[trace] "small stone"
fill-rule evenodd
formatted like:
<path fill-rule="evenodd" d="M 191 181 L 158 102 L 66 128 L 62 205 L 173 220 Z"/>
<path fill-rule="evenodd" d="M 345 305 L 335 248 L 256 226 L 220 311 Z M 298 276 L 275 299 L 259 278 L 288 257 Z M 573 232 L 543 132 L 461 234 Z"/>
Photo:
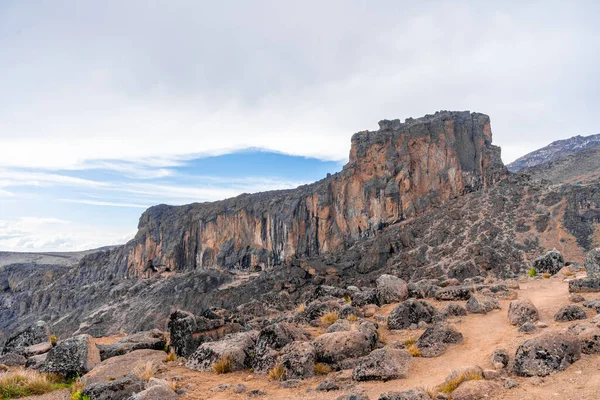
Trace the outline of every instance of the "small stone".
<path fill-rule="evenodd" d="M 495 368 L 500 369 L 504 368 L 508 365 L 509 361 L 509 357 L 508 352 L 504 349 L 496 349 L 492 354 L 491 360 Z"/>
<path fill-rule="evenodd" d="M 570 293 L 569 300 L 572 302 L 576 303 L 585 301 L 585 298 L 581 295 L 576 293 L 572 293 L 571 295 Z"/>
<path fill-rule="evenodd" d="M 265 391 L 258 389 L 252 389 L 254 390 L 250 390 L 247 395 L 250 398 L 254 398 L 266 396 L 267 393 Z"/>
<path fill-rule="evenodd" d="M 554 316 L 555 321 L 560 322 L 565 322 L 577 320 L 586 319 L 587 315 L 584 310 L 580 307 L 576 305 L 568 305 L 561 308 Z"/>
<path fill-rule="evenodd" d="M 339 387 L 335 381 L 326 378 L 325 380 L 324 380 L 320 383 L 319 384 L 316 389 L 318 391 L 330 391 L 339 390 Z"/>
<path fill-rule="evenodd" d="M 500 377 L 500 373 L 496 370 L 486 369 L 487 370 L 483 370 L 483 375 L 484 379 L 491 380 L 497 379 Z"/>
<path fill-rule="evenodd" d="M 522 333 L 530 334 L 533 333 L 537 331 L 537 327 L 532 323 L 531 322 L 527 322 L 525 323 L 519 327 L 518 331 Z"/>
<path fill-rule="evenodd" d="M 247 391 L 247 386 L 243 384 L 235 384 L 233 388 L 233 392 L 237 394 L 243 393 Z"/>
<path fill-rule="evenodd" d="M 218 392 L 222 392 L 227 390 L 231 388 L 232 385 L 230 384 L 220 384 L 210 389 L 212 391 Z"/>
<path fill-rule="evenodd" d="M 520 385 L 518 383 L 516 380 L 509 378 L 507 378 L 504 383 L 504 387 L 508 389 L 511 389 L 516 387 Z"/>

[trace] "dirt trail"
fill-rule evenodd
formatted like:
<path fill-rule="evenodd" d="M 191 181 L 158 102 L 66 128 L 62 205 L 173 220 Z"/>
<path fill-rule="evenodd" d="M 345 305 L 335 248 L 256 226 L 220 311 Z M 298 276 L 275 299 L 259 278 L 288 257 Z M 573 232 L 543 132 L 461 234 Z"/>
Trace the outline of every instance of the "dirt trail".
<path fill-rule="evenodd" d="M 264 390 L 267 394 L 263 399 L 335 399 L 343 393 L 360 392 L 367 394 L 370 399 L 377 399 L 382 392 L 407 390 L 416 386 L 432 387 L 444 381 L 445 377 L 453 370 L 467 365 L 478 365 L 484 368 L 491 368 L 490 355 L 495 348 L 505 348 L 512 356 L 520 343 L 531 336 L 516 332 L 517 328 L 507 324 L 507 314 L 509 300 L 502 300 L 500 309 L 485 315 L 472 315 L 450 320 L 464 336 L 464 343 L 450 347 L 446 353 L 436 358 L 414 358 L 407 378 L 385 382 L 369 382 L 354 384 L 353 390 L 337 391 L 325 393 L 306 390 L 314 389 L 323 378 L 314 378 L 302 382 L 300 387 L 292 389 L 280 389 L 277 383 L 269 381 L 268 378 L 254 375 L 247 371 L 219 376 L 211 373 L 198 373 L 179 367 L 170 371 L 169 375 L 179 375 L 189 387 L 183 399 L 240 399 L 247 398 L 246 394 L 234 394 L 231 389 L 221 392 L 209 390 L 220 384 L 245 384 L 249 390 L 256 389 Z M 494 399 L 501 400 L 561 398 L 562 399 L 593 399 L 600 398 L 600 355 L 585 357 L 565 371 L 544 379 L 542 385 L 534 386 L 528 378 L 515 378 L 521 385 L 513 390 L 502 390 Z M 557 278 L 535 280 L 521 283 L 519 298 L 529 298 L 536 306 L 540 313 L 540 320 L 548 324 L 548 329 L 568 327 L 569 323 L 554 323 L 553 316 L 563 305 L 569 304 L 567 283 Z M 417 336 L 422 331 L 391 334 L 388 340 L 402 339 L 409 335 Z M 383 309 L 386 314 L 396 306 L 391 304 Z M 586 299 L 598 298 L 598 294 L 587 294 Z M 441 308 L 446 304 L 432 302 L 436 307 Z M 595 312 L 590 312 L 589 317 L 594 316 Z"/>

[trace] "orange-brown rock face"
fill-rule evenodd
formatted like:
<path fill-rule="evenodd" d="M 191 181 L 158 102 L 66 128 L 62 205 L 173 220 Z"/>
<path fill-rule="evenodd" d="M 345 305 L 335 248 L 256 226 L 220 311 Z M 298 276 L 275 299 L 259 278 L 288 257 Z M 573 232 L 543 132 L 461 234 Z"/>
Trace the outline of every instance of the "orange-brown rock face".
<path fill-rule="evenodd" d="M 298 258 L 342 250 L 354 241 L 374 234 L 385 226 L 415 216 L 450 199 L 468 192 L 482 189 L 503 177 L 507 173 L 500 159 L 500 149 L 491 145 L 492 137 L 489 116 L 477 113 L 444 111 L 418 119 L 381 121 L 379 130 L 374 132 L 359 132 L 353 136 L 349 162 L 342 171 L 318 182 L 291 190 L 269 192 L 247 195 L 212 203 L 193 204 L 177 207 L 162 205 L 150 208 L 141 216 L 138 234 L 126 247 L 130 272 L 137 274 L 161 269 L 182 270 L 201 268 L 236 268 L 269 267 Z"/>

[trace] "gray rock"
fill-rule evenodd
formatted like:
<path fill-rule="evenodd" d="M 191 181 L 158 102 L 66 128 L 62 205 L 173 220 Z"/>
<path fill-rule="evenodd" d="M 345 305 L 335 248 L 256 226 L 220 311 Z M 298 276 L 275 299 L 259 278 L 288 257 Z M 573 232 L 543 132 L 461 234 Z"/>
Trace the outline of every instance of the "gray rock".
<path fill-rule="evenodd" d="M 377 297 L 380 304 L 387 304 L 399 302 L 406 300 L 408 297 L 408 287 L 405 281 L 395 276 L 384 274 L 379 277 L 376 282 L 377 286 Z"/>
<path fill-rule="evenodd" d="M 125 354 L 137 350 L 143 349 L 164 350 L 167 342 L 166 334 L 157 329 L 154 329 L 150 331 L 141 332 L 126 336 L 109 345 L 99 345 L 97 346 L 100 352 L 101 360 L 105 360 L 109 358 Z"/>
<path fill-rule="evenodd" d="M 254 331 L 238 333 L 228 335 L 220 341 L 203 343 L 189 358 L 186 367 L 201 371 L 208 371 L 212 370 L 212 365 L 217 361 L 226 357 L 230 357 L 232 364 L 232 371 L 240 370 L 249 367 L 252 360 L 251 353 L 253 353 L 255 344 L 258 337 L 258 332 Z"/>
<path fill-rule="evenodd" d="M 597 326 L 589 325 L 585 325 L 577 334 L 581 342 L 581 352 L 585 354 L 600 354 L 600 330 Z"/>
<path fill-rule="evenodd" d="M 500 309 L 500 305 L 498 301 L 493 297 L 480 294 L 473 294 L 467 302 L 466 307 L 467 311 L 471 313 L 478 314 L 486 314 L 491 311 L 495 309 Z"/>
<path fill-rule="evenodd" d="M 48 342 L 50 341 L 50 331 L 46 322 L 42 321 L 39 321 L 7 339 L 2 352 L 4 354 L 11 352 L 16 353 L 20 353 L 23 348 L 41 343 Z"/>
<path fill-rule="evenodd" d="M 575 303 L 584 302 L 585 300 L 585 298 L 581 295 L 576 293 L 572 293 L 569 297 L 569 300 Z"/>
<path fill-rule="evenodd" d="M 357 358 L 369 354 L 374 346 L 372 333 L 368 332 L 354 331 L 340 332 L 327 333 L 320 336 L 313 340 L 313 345 L 316 351 L 316 357 L 317 361 L 327 363 L 336 363 L 349 358 Z"/>
<path fill-rule="evenodd" d="M 520 376 L 546 376 L 554 372 L 563 370 L 576 361 L 580 359 L 581 353 L 581 342 L 575 335 L 563 332 L 545 332 L 539 336 L 525 341 L 518 348 L 515 355 L 514 368 L 514 372 Z"/>
<path fill-rule="evenodd" d="M 82 396 L 87 396 L 93 400 L 123 400 L 130 399 L 135 394 L 144 391 L 147 383 L 138 377 L 132 376 L 128 376 L 112 381 L 92 384 L 84 388 L 82 392 Z"/>
<path fill-rule="evenodd" d="M 501 387 L 497 382 L 486 380 L 471 380 L 463 383 L 456 389 L 452 393 L 452 400 L 478 400 L 487 398 L 501 389 Z"/>
<path fill-rule="evenodd" d="M 353 292 L 351 295 L 352 305 L 354 306 L 361 307 L 370 304 L 377 304 L 378 302 L 377 293 L 377 289 L 371 288 L 373 289 L 364 289 L 358 292 Z"/>
<path fill-rule="evenodd" d="M 511 389 L 519 386 L 518 382 L 513 379 L 509 378 L 506 378 L 504 383 L 504 387 L 508 389 Z"/>
<path fill-rule="evenodd" d="M 347 331 L 351 330 L 352 325 L 349 321 L 341 319 L 338 319 L 338 320 L 328 327 L 327 330 L 328 333 L 335 332 Z"/>
<path fill-rule="evenodd" d="M 582 305 L 587 308 L 589 308 L 595 310 L 595 311 L 600 313 L 600 300 L 591 300 L 589 301 L 584 301 Z"/>
<path fill-rule="evenodd" d="M 500 368 L 504 368 L 508 366 L 509 361 L 509 357 L 508 352 L 504 349 L 496 349 L 492 354 L 491 359 L 492 365 L 497 368 L 500 367 Z"/>
<path fill-rule="evenodd" d="M 581 293 L 596 292 L 600 292 L 600 278 L 596 278 L 590 279 L 586 278 L 584 279 L 576 279 L 570 280 L 568 284 L 570 293 Z"/>
<path fill-rule="evenodd" d="M 585 319 L 588 317 L 584 310 L 580 307 L 576 305 L 568 305 L 561 308 L 554 316 L 554 320 L 558 322 L 564 322 Z"/>
<path fill-rule="evenodd" d="M 256 373 L 265 373 L 274 367 L 278 356 L 278 351 L 288 344 L 296 340 L 301 341 L 309 340 L 309 335 L 302 329 L 288 323 L 282 322 L 269 325 L 260 331 L 254 349 L 254 356 L 252 359 L 251 365 Z"/>
<path fill-rule="evenodd" d="M 46 352 L 45 354 L 41 354 L 32 356 L 28 358 L 25 366 L 27 369 L 31 369 L 36 370 L 40 369 L 46 360 L 48 354 Z"/>
<path fill-rule="evenodd" d="M 463 335 L 453 327 L 447 323 L 435 323 L 432 327 L 427 328 L 417 341 L 416 344 L 420 351 L 422 357 L 437 357 L 445 352 L 449 344 L 461 343 L 463 340 Z"/>
<path fill-rule="evenodd" d="M 235 386 L 234 384 L 233 391 L 234 393 L 239 394 L 243 393 L 247 391 L 247 386 L 243 384 L 236 384 Z"/>
<path fill-rule="evenodd" d="M 176 393 L 167 386 L 159 385 L 155 385 L 157 386 L 152 386 L 128 398 L 128 400 L 176 400 L 180 397 Z"/>
<path fill-rule="evenodd" d="M 199 343 L 193 336 L 197 329 L 196 319 L 193 314 L 182 310 L 178 310 L 170 314 L 168 325 L 170 336 L 170 344 L 177 356 L 188 358 L 198 347 Z"/>
<path fill-rule="evenodd" d="M 450 303 L 443 309 L 442 314 L 447 317 L 451 317 L 466 316 L 467 312 L 466 308 L 459 304 L 455 303 Z"/>
<path fill-rule="evenodd" d="M 319 384 L 316 388 L 317 391 L 326 391 L 326 392 L 330 391 L 339 390 L 340 389 L 336 382 L 332 379 L 326 378 L 326 379 L 319 383 Z"/>
<path fill-rule="evenodd" d="M 530 334 L 533 333 L 537 331 L 537 327 L 532 323 L 531 322 L 527 322 L 525 323 L 519 327 L 518 331 L 522 333 Z"/>
<path fill-rule="evenodd" d="M 536 322 L 539 318 L 539 314 L 537 309 L 533 303 L 528 299 L 520 299 L 511 301 L 508 312 L 508 320 L 511 325 L 522 325 L 528 322 Z"/>
<path fill-rule="evenodd" d="M 369 400 L 369 398 L 365 395 L 352 393 L 350 394 L 345 394 L 336 398 L 336 400 Z"/>
<path fill-rule="evenodd" d="M 435 298 L 440 301 L 454 301 L 467 300 L 471 297 L 472 293 L 472 286 L 452 286 L 444 288 L 437 290 L 435 294 Z"/>
<path fill-rule="evenodd" d="M 247 396 L 250 398 L 256 398 L 266 396 L 267 393 L 265 391 L 258 389 L 254 389 L 249 391 L 248 390 Z"/>
<path fill-rule="evenodd" d="M 387 348 L 388 347 L 372 351 L 369 355 L 360 359 L 357 366 L 353 369 L 352 378 L 356 381 L 380 380 L 385 381 L 392 379 L 406 378 L 408 375 L 408 368 L 412 358 L 406 350 Z"/>
<path fill-rule="evenodd" d="M 414 388 L 407 391 L 399 392 L 391 392 L 383 393 L 379 396 L 379 400 L 432 400 L 428 393 L 424 389 L 419 387 L 420 388 Z"/>
<path fill-rule="evenodd" d="M 422 300 L 409 299 L 403 302 L 399 305 L 389 314 L 387 322 L 389 329 L 407 329 L 413 324 L 418 324 L 423 321 L 427 323 L 433 322 L 436 312 L 435 308 L 428 303 Z"/>
<path fill-rule="evenodd" d="M 286 377 L 289 379 L 303 379 L 311 377 L 314 375 L 314 366 L 316 355 L 316 351 L 312 343 L 295 341 L 285 346 L 282 350 L 279 358 L 279 362 L 286 372 Z"/>
<path fill-rule="evenodd" d="M 560 252 L 556 250 L 548 252 L 533 261 L 533 266 L 538 273 L 549 273 L 552 275 L 556 274 L 561 269 L 565 266 L 564 258 Z"/>
<path fill-rule="evenodd" d="M 600 278 L 600 248 L 595 248 L 588 252 L 584 264 L 587 273 L 587 277 L 591 279 Z"/>
<path fill-rule="evenodd" d="M 85 374 L 101 362 L 99 351 L 90 335 L 82 334 L 67 339 L 59 342 L 52 348 L 48 354 L 45 362 L 40 369 L 41 372 L 48 373 L 54 373 L 65 376 L 80 376 Z"/>
<path fill-rule="evenodd" d="M 6 353 L 0 356 L 0 364 L 3 364 L 10 367 L 22 366 L 26 366 L 27 360 L 23 355 L 15 353 Z"/>

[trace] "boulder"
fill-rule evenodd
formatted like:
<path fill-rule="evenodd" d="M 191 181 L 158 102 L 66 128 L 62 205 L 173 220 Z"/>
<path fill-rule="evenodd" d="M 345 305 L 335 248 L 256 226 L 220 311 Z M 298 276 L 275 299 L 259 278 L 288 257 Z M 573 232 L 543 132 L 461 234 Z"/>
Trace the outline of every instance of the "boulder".
<path fill-rule="evenodd" d="M 65 376 L 81 376 L 92 370 L 101 361 L 99 351 L 90 335 L 85 334 L 81 334 L 59 342 L 48 353 L 47 358 L 40 371 L 46 373 L 54 373 Z"/>
<path fill-rule="evenodd" d="M 176 393 L 167 386 L 159 385 L 148 387 L 148 388 L 128 398 L 128 400 L 176 400 L 180 397 Z"/>
<path fill-rule="evenodd" d="M 230 357 L 233 371 L 250 367 L 251 359 L 251 355 L 254 351 L 255 344 L 259 333 L 255 331 L 231 334 L 226 336 L 221 341 L 203 343 L 198 348 L 189 358 L 186 367 L 201 371 L 208 371 L 212 370 L 212 365 L 217 361 L 226 357 Z"/>
<path fill-rule="evenodd" d="M 167 341 L 166 334 L 157 329 L 149 331 L 136 333 L 120 339 L 109 345 L 98 345 L 98 347 L 100 354 L 102 360 L 121 355 L 137 350 L 143 349 L 162 350 L 166 347 Z"/>
<path fill-rule="evenodd" d="M 47 356 L 47 353 L 43 354 L 41 354 L 32 356 L 28 358 L 25 367 L 28 369 L 39 370 L 46 360 Z"/>
<path fill-rule="evenodd" d="M 15 353 L 6 353 L 0 356 L 0 364 L 3 364 L 9 367 L 24 366 L 26 365 L 27 360 L 23 355 Z"/>
<path fill-rule="evenodd" d="M 328 327 L 327 330 L 328 333 L 334 332 L 347 331 L 351 330 L 352 326 L 352 325 L 349 321 L 341 319 L 338 319 L 338 320 Z"/>
<path fill-rule="evenodd" d="M 344 302 L 340 300 L 314 300 L 307 305 L 303 313 L 302 312 L 303 317 L 310 321 L 320 318 L 323 315 L 330 312 L 339 312 Z"/>
<path fill-rule="evenodd" d="M 520 376 L 546 376 L 554 372 L 563 370 L 576 361 L 580 359 L 581 353 L 581 342 L 575 335 L 565 332 L 556 331 L 546 332 L 537 337 L 524 341 L 518 348 L 515 355 L 514 366 L 514 372 Z"/>
<path fill-rule="evenodd" d="M 451 286 L 443 288 L 437 290 L 435 294 L 435 298 L 440 301 L 454 301 L 467 300 L 471 297 L 472 293 L 472 286 Z"/>
<path fill-rule="evenodd" d="M 443 309 L 442 314 L 446 317 L 451 317 L 466 316 L 467 312 L 466 308 L 459 304 L 455 303 L 450 303 Z"/>
<path fill-rule="evenodd" d="M 531 322 L 526 322 L 518 328 L 518 332 L 529 334 L 531 334 L 537 331 L 537 327 Z"/>
<path fill-rule="evenodd" d="M 400 392 L 391 392 L 383 393 L 379 396 L 379 400 L 432 400 L 428 393 L 424 389 L 419 387 L 420 388 L 414 388 L 406 391 Z"/>
<path fill-rule="evenodd" d="M 586 270 L 588 278 L 593 279 L 600 278 L 600 248 L 595 248 L 588 252 L 585 259 L 584 266 Z"/>
<path fill-rule="evenodd" d="M 492 354 L 491 358 L 491 362 L 494 367 L 498 369 L 506 368 L 508 365 L 509 361 L 509 357 L 508 352 L 504 349 L 496 349 Z"/>
<path fill-rule="evenodd" d="M 490 397 L 501 389 L 501 386 L 496 382 L 488 380 L 470 380 L 463 383 L 456 389 L 452 393 L 452 400 L 476 400 L 485 399 Z"/>
<path fill-rule="evenodd" d="M 288 344 L 294 341 L 305 341 L 310 339 L 309 335 L 302 329 L 288 323 L 282 322 L 269 325 L 261 330 L 256 341 L 254 352 L 254 356 L 252 360 L 252 366 L 256 373 L 266 373 L 275 366 L 278 355 L 278 351 Z"/>
<path fill-rule="evenodd" d="M 43 342 L 37 344 L 25 347 L 19 349 L 19 353 L 28 358 L 29 357 L 37 355 L 44 354 L 50 351 L 53 347 L 50 342 Z"/>
<path fill-rule="evenodd" d="M 405 281 L 395 276 L 384 274 L 379 277 L 376 281 L 377 289 L 377 297 L 380 304 L 387 304 L 399 302 L 406 300 L 408 297 L 408 287 Z"/>
<path fill-rule="evenodd" d="M 493 297 L 480 294 L 473 294 L 467 302 L 466 307 L 467 311 L 471 313 L 478 314 L 486 314 L 491 311 L 495 309 L 500 309 L 500 305 L 498 301 Z"/>
<path fill-rule="evenodd" d="M 597 326 L 589 324 L 582 324 L 573 328 L 576 328 L 574 329 L 569 328 L 569 330 L 573 332 L 577 335 L 581 342 L 581 352 L 585 354 L 600 354 L 600 330 Z"/>
<path fill-rule="evenodd" d="M 589 301 L 584 301 L 582 305 L 587 308 L 589 308 L 595 310 L 595 311 L 600 313 L 600 300 L 591 300 Z"/>
<path fill-rule="evenodd" d="M 576 305 L 568 305 L 561 308 L 554 316 L 554 320 L 558 322 L 565 322 L 586 319 L 587 315 L 584 310 L 580 307 Z"/>
<path fill-rule="evenodd" d="M 360 307 L 364 306 L 368 304 L 378 304 L 377 294 L 377 290 L 373 288 L 367 288 L 369 289 L 364 289 L 358 292 L 353 292 L 351 295 L 352 305 L 355 306 Z"/>
<path fill-rule="evenodd" d="M 338 313 L 339 318 L 341 319 L 345 319 L 352 315 L 356 316 L 357 317 L 363 317 L 363 314 L 359 308 L 354 306 L 354 305 L 347 304 L 347 305 L 342 306 Z"/>
<path fill-rule="evenodd" d="M 312 343 L 295 341 L 285 346 L 282 350 L 279 359 L 280 365 L 285 369 L 287 379 L 303 379 L 311 377 L 314 375 L 314 367 L 316 355 L 316 351 Z"/>
<path fill-rule="evenodd" d="M 34 324 L 8 338 L 3 348 L 2 355 L 10 352 L 19 353 L 22 348 L 50 341 L 50 331 L 46 322 L 40 320 Z"/>
<path fill-rule="evenodd" d="M 409 297 L 421 299 L 426 298 L 430 298 L 435 297 L 436 292 L 440 289 L 439 281 L 435 279 L 424 279 L 417 282 L 410 282 L 408 285 Z"/>
<path fill-rule="evenodd" d="M 587 278 L 583 279 L 574 279 L 569 281 L 569 293 L 581 293 L 596 292 L 600 292 L 600 278 L 594 278 L 590 279 Z"/>
<path fill-rule="evenodd" d="M 419 338 L 416 343 L 416 345 L 419 349 L 422 357 L 437 357 L 445 352 L 449 344 L 461 343 L 463 340 L 463 335 L 448 323 L 439 322 L 435 324 L 431 327 L 427 328 L 423 334 Z"/>
<path fill-rule="evenodd" d="M 483 369 L 476 365 L 472 365 L 468 366 L 465 366 L 452 371 L 449 375 L 446 376 L 445 381 L 447 383 L 462 375 L 467 375 L 483 377 Z"/>
<path fill-rule="evenodd" d="M 353 369 L 352 378 L 356 381 L 380 380 L 385 381 L 392 379 L 406 378 L 408 375 L 408 368 L 412 358 L 406 350 L 389 348 L 385 348 L 374 350 L 367 356 L 360 359 L 357 366 Z"/>
<path fill-rule="evenodd" d="M 370 353 L 374 344 L 372 340 L 372 336 L 369 332 L 353 331 L 340 332 L 326 333 L 313 340 L 313 344 L 316 352 L 316 358 L 318 362 L 331 363 L 337 363 L 349 358 L 354 358 L 364 356 Z"/>
<path fill-rule="evenodd" d="M 508 312 L 508 320 L 511 325 L 522 325 L 527 322 L 536 322 L 539 318 L 539 314 L 537 309 L 533 303 L 528 299 L 520 299 L 511 301 Z"/>
<path fill-rule="evenodd" d="M 565 265 L 564 259 L 561 253 L 557 250 L 553 250 L 548 252 L 534 260 L 533 266 L 538 273 L 549 273 L 553 275 L 559 272 Z"/>
<path fill-rule="evenodd" d="M 147 382 L 135 376 L 127 376 L 112 381 L 106 382 L 96 383 L 86 386 L 82 391 L 82 396 L 87 396 L 92 400 L 128 400 L 131 396 L 144 390 Z"/>
<path fill-rule="evenodd" d="M 188 312 L 180 310 L 171 313 L 168 325 L 170 336 L 170 344 L 174 351 L 178 356 L 188 358 L 196 349 L 199 345 L 199 341 L 193 336 L 197 329 L 196 319 L 194 315 Z"/>
<path fill-rule="evenodd" d="M 409 299 L 403 302 L 398 306 L 389 314 L 387 324 L 388 322 L 388 328 L 392 330 L 397 329 L 407 329 L 413 324 L 417 324 L 422 321 L 429 323 L 433 322 L 434 317 L 436 314 L 435 308 L 428 303 L 422 300 Z"/>
<path fill-rule="evenodd" d="M 107 382 L 122 378 L 132 373 L 135 373 L 151 365 L 155 371 L 162 367 L 165 359 L 166 353 L 163 351 L 143 349 L 144 350 L 136 350 L 126 354 L 109 358 L 97 365 L 89 372 L 80 378 L 85 385 L 89 385 L 95 383 Z"/>
<path fill-rule="evenodd" d="M 338 390 L 340 389 L 338 385 L 335 381 L 335 380 L 329 378 L 325 378 L 324 380 L 319 383 L 315 390 L 320 391 L 326 391 L 326 392 Z"/>

